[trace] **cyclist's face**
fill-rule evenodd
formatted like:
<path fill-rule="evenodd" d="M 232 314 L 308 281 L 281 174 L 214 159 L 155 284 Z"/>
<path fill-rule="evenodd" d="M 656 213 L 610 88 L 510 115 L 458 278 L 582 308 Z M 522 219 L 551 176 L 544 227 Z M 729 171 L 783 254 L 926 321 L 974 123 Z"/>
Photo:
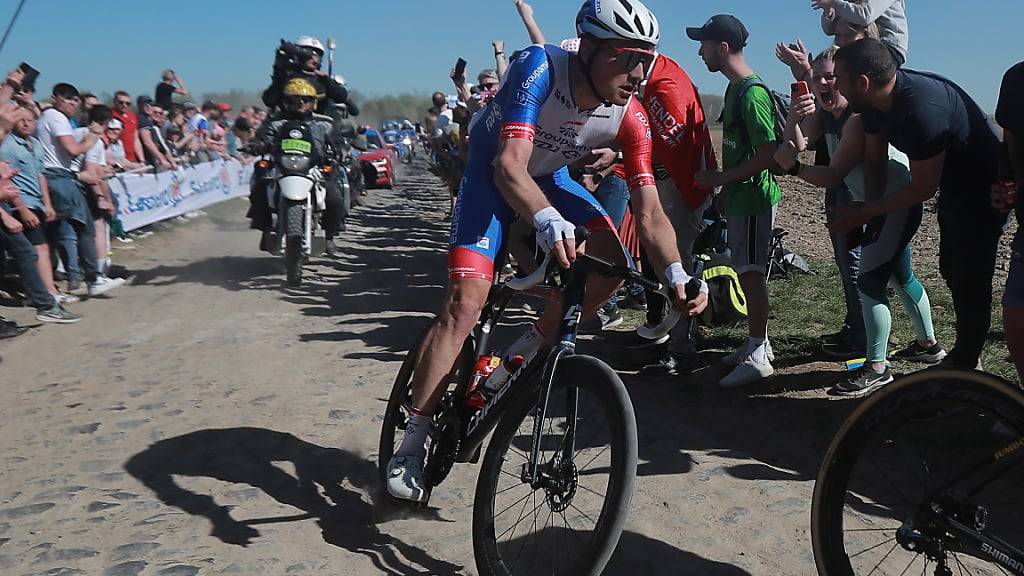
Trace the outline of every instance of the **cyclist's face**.
<path fill-rule="evenodd" d="M 644 79 L 654 58 L 654 50 L 648 45 L 635 42 L 619 41 L 609 41 L 593 47 L 594 52 L 592 70 L 593 83 L 601 93 L 600 96 L 617 105 L 626 105 Z"/>

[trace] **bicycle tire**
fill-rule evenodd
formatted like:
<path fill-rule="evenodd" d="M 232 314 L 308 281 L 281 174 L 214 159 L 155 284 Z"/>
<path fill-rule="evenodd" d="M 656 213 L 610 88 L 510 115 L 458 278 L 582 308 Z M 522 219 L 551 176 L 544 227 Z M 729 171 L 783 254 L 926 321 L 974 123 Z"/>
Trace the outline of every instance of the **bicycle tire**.
<path fill-rule="evenodd" d="M 411 391 L 411 379 L 421 356 L 421 348 L 428 332 L 434 325 L 437 319 L 432 319 L 428 324 L 417 336 L 412 347 L 406 355 L 392 386 L 382 424 L 378 448 L 378 466 L 381 482 L 385 485 L 388 477 L 388 464 L 394 453 L 396 432 L 404 429 L 404 406 L 409 399 Z M 462 370 L 471 369 L 473 364 L 473 337 L 469 336 L 455 364 Z"/>
<path fill-rule="evenodd" d="M 582 553 L 568 564 L 566 572 L 558 572 L 553 548 L 553 573 L 580 575 L 599 575 L 611 557 L 619 540 L 629 510 L 635 484 L 638 444 L 634 411 L 627 390 L 616 373 L 600 360 L 586 356 L 569 356 L 560 360 L 552 387 L 552 401 L 557 402 L 559 388 L 577 387 L 582 391 L 592 392 L 605 413 L 612 450 L 609 467 L 609 479 L 601 510 L 590 539 L 584 544 Z M 499 546 L 495 532 L 495 509 L 494 502 L 500 477 L 504 473 L 502 465 L 521 423 L 534 421 L 530 414 L 537 403 L 537 393 L 522 394 L 508 409 L 494 432 L 482 463 L 474 498 L 473 531 L 474 554 L 479 574 L 486 576 L 507 576 L 516 573 L 516 562 L 503 557 L 501 547 L 511 552 L 511 546 Z M 571 524 L 563 514 L 564 535 L 568 535 Z M 553 533 L 557 539 L 557 526 L 552 522 Z M 529 539 L 523 538 L 524 548 Z"/>
<path fill-rule="evenodd" d="M 844 514 L 847 503 L 863 505 L 871 500 L 850 493 L 851 474 L 868 445 L 871 436 L 888 423 L 903 421 L 905 426 L 921 418 L 921 412 L 938 403 L 948 404 L 960 402 L 959 413 L 973 416 L 985 414 L 997 417 L 996 423 L 1012 426 L 1008 431 L 1024 436 L 1024 396 L 1020 389 L 996 377 L 976 371 L 955 371 L 925 370 L 901 379 L 870 397 L 854 411 L 841 427 L 828 450 L 815 484 L 811 515 L 812 547 L 819 576 L 855 576 L 851 553 L 847 549 L 844 536 Z M 957 408 L 945 408 L 947 414 L 956 414 Z M 865 527 L 862 531 L 883 529 Z M 878 573 L 876 564 L 871 573 Z M 894 474 L 891 470 L 882 474 Z M 897 486 L 888 480 L 891 487 Z"/>
<path fill-rule="evenodd" d="M 285 251 L 286 279 L 289 286 L 300 286 L 302 279 L 302 268 L 303 244 L 305 224 L 305 212 L 306 206 L 304 202 L 289 201 L 285 208 L 286 224 L 286 247 Z"/>

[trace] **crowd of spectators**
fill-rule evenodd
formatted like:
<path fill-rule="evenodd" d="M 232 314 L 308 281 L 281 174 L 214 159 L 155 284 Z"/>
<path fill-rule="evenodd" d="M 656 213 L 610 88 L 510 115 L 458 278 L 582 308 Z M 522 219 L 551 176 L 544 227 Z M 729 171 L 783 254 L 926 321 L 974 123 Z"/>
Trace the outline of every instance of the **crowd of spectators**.
<path fill-rule="evenodd" d="M 701 63 L 730 81 L 723 117 L 726 149 L 706 155 L 708 142 L 698 132 L 707 124 L 699 97 L 680 66 L 671 90 L 692 102 L 681 112 L 696 136 L 674 151 L 659 148 L 659 140 L 675 139 L 675 134 L 660 134 L 655 117 L 666 115 L 664 104 L 640 91 L 639 97 L 651 119 L 660 192 L 666 212 L 672 212 L 681 252 L 687 259 L 704 222 L 726 220 L 733 263 L 747 298 L 750 334 L 747 344 L 724 360 L 737 368 L 721 385 L 745 385 L 770 376 L 774 357 L 768 336 L 769 303 L 765 272 L 776 210 L 784 194 L 775 176 L 788 172 L 822 188 L 829 228 L 848 310 L 844 322 L 835 333 L 822 336 L 823 352 L 838 359 L 867 358 L 865 366 L 836 384 L 831 394 L 861 396 L 892 380 L 887 361 L 891 321 L 887 289 L 894 286 L 914 325 L 917 339 L 894 354 L 898 359 L 968 368 L 980 367 L 980 354 L 989 330 L 995 250 L 1006 220 L 987 201 L 1002 156 L 1002 175 L 992 202 L 1006 214 L 1006 196 L 1013 198 L 1012 163 L 985 122 L 985 115 L 963 88 L 941 76 L 907 70 L 910 42 L 904 0 L 814 0 L 811 7 L 821 11 L 822 51 L 815 56 L 801 42 L 777 44 L 776 57 L 791 69 L 795 80 L 810 85 L 809 95 L 794 95 L 792 109 L 779 111 L 790 121 L 783 134 L 775 121 L 778 104 L 759 76 L 746 63 L 747 28 L 735 16 L 719 15 L 687 34 L 700 44 Z M 495 67 L 481 71 L 474 86 L 467 83 L 463 66 L 451 69 L 455 93 L 435 92 L 424 123 L 435 163 L 431 170 L 449 185 L 454 210 L 469 148 L 467 141 L 470 120 L 500 90 L 508 65 L 503 42 L 494 41 Z M 957 336 L 949 352 L 936 340 L 927 293 L 912 272 L 910 240 L 921 221 L 921 203 L 939 192 L 940 269 L 953 298 Z M 605 207 L 639 265 L 644 260 L 629 213 L 629 194 L 613 163 L 601 159 L 614 151 L 602 151 L 569 170 Z M 1024 360 L 1019 284 L 1024 286 L 1016 252 L 1003 309 L 1012 353 Z M 655 365 L 644 367 L 648 373 L 686 375 L 702 368 L 692 344 L 679 345 L 674 333 L 666 355 Z M 1020 93 L 1021 64 L 1008 73 L 997 119 L 1006 129 L 1010 155 L 1014 154 L 1011 98 Z M 655 323 L 664 307 L 628 285 L 620 299 L 648 310 L 648 324 Z M 533 44 L 547 43 L 527 1 L 513 0 Z M 516 260 L 530 266 L 529 240 L 516 253 L 515 239 L 529 238 L 532 230 L 520 222 L 510 235 L 510 251 Z M 698 157 L 703 165 L 683 175 L 664 169 L 678 160 L 668 154 Z M 649 93 L 672 60 L 659 53 L 644 85 Z M 622 322 L 613 299 L 598 316 L 605 329 Z M 803 166 L 797 156 L 804 148 L 815 152 L 815 166 Z M 558 44 L 564 51 L 578 51 L 579 39 L 569 38 Z M 662 189 L 662 180 L 676 181 L 667 195 Z"/>
<path fill-rule="evenodd" d="M 36 308 L 39 321 L 67 324 L 79 321 L 81 317 L 66 307 L 84 297 L 107 293 L 124 283 L 124 279 L 110 277 L 109 240 L 114 237 L 131 242 L 118 221 L 117 201 L 106 181 L 117 174 L 173 170 L 220 158 L 248 160 L 241 151 L 267 117 L 267 110 L 247 106 L 236 113 L 228 103 L 208 101 L 196 106 L 180 76 L 165 69 L 153 96 L 142 94 L 133 99 L 130 93 L 119 89 L 108 104 L 70 84 L 56 83 L 47 99 L 37 99 L 35 81 L 19 68 L 9 73 L 0 87 L 0 260 L 5 272 L 16 271 L 30 304 Z M 15 336 L 25 331 L 0 317 L 0 338 Z"/>

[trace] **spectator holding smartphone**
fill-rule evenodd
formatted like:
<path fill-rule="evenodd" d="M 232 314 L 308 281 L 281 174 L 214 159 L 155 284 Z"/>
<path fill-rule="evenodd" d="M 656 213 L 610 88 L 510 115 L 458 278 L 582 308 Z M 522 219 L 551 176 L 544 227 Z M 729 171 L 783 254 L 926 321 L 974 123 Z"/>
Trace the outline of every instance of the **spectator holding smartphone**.
<path fill-rule="evenodd" d="M 963 89 L 946 78 L 930 73 L 898 69 L 889 49 L 876 39 L 864 39 L 842 48 L 835 56 L 838 87 L 855 111 L 860 112 L 866 133 L 865 186 L 869 198 L 879 198 L 845 213 L 830 226 L 834 232 L 843 233 L 877 218 L 924 202 L 940 191 L 937 213 L 940 232 L 939 269 L 951 292 L 956 318 L 956 342 L 943 363 L 955 368 L 974 369 L 980 366 L 980 358 L 991 323 L 992 284 L 998 243 L 1007 217 L 990 206 L 990 190 L 997 177 L 1001 145 L 984 112 Z M 888 144 L 910 157 L 911 181 L 897 191 L 883 196 Z"/>

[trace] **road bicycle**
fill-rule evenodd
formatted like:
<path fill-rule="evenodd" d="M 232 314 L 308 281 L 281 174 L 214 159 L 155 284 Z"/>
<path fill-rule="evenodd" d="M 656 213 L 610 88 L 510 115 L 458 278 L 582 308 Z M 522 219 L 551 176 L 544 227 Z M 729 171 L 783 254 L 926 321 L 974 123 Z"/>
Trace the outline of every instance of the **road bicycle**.
<path fill-rule="evenodd" d="M 621 534 L 634 489 L 638 444 L 634 410 L 626 389 L 616 372 L 596 358 L 574 353 L 588 274 L 633 281 L 667 295 L 662 285 L 649 280 L 632 270 L 583 254 L 565 271 L 552 262 L 550 255 L 532 275 L 493 285 L 476 328 L 467 340 L 447 379 L 447 386 L 433 422 L 424 470 L 424 483 L 429 491 L 443 482 L 455 463 L 477 462 L 485 439 L 494 431 L 483 458 L 474 498 L 472 532 L 475 560 L 481 575 L 536 574 L 599 574 L 610 559 Z M 518 368 L 479 411 L 465 403 L 476 359 L 492 353 L 490 338 L 514 296 L 542 284 L 562 294 L 562 320 L 554 347 Z M 379 463 L 382 481 L 386 480 L 388 462 L 396 449 L 410 414 L 410 382 L 422 353 L 425 329 L 402 365 L 391 392 L 380 436 Z M 665 321 L 665 325 L 678 321 L 680 314 L 674 311 Z M 585 237 L 585 231 L 577 230 L 577 238 Z"/>
<path fill-rule="evenodd" d="M 932 369 L 904 377 L 868 398 L 845 422 L 828 451 L 816 483 L 812 508 L 812 541 L 818 572 L 824 576 L 878 575 L 991 576 L 1024 576 L 1024 395 L 1017 386 L 982 372 Z"/>

